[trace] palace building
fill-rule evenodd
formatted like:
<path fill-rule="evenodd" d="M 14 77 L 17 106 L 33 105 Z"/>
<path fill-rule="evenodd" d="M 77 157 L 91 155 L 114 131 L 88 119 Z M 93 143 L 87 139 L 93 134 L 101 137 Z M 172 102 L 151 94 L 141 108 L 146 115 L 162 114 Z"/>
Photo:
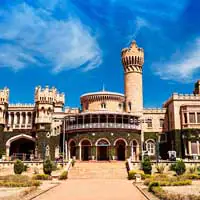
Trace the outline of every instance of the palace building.
<path fill-rule="evenodd" d="M 175 149 L 178 157 L 187 158 L 200 157 L 200 80 L 195 85 L 193 93 L 189 94 L 181 94 L 173 93 L 171 97 L 164 103 L 162 108 L 143 108 L 143 95 L 142 76 L 144 60 L 144 50 L 133 41 L 129 47 L 122 50 L 121 55 L 121 60 L 124 71 L 124 94 L 102 90 L 102 91 L 83 94 L 80 98 L 81 109 L 75 108 L 65 108 L 65 95 L 54 88 L 47 87 L 43 88 L 39 86 L 35 88 L 34 100 L 34 104 L 9 104 L 9 88 L 0 89 L 0 155 L 3 155 L 3 159 L 10 160 L 17 158 L 25 160 L 41 160 L 47 157 L 54 159 L 60 158 L 61 153 L 65 159 L 72 158 L 79 160 L 124 160 L 130 157 L 137 162 L 141 158 L 142 152 L 146 151 L 152 158 L 161 157 L 163 160 L 168 158 L 167 152 Z"/>

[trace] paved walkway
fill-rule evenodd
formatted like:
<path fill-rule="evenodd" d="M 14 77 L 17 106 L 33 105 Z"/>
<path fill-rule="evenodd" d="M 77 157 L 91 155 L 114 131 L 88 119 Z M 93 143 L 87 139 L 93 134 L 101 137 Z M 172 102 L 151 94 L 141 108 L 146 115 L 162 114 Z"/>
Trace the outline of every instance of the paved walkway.
<path fill-rule="evenodd" d="M 61 185 L 34 199 L 35 200 L 57 200 L 55 199 L 64 200 L 68 199 L 79 200 L 126 200 L 130 199 L 141 200 L 146 200 L 146 198 L 133 186 L 131 181 L 125 180 L 93 179 L 69 179 L 65 181 L 64 181 Z"/>

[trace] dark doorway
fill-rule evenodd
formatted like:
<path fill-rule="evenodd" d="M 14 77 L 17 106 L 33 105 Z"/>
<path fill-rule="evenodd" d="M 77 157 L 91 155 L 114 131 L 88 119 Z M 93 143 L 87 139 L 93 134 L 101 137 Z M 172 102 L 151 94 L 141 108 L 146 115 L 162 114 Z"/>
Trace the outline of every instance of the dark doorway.
<path fill-rule="evenodd" d="M 97 144 L 98 156 L 97 154 L 98 160 L 109 160 L 108 152 L 109 148 L 109 144 L 107 140 L 103 139 L 101 139 Z"/>
<path fill-rule="evenodd" d="M 123 140 L 119 140 L 119 142 L 118 140 L 116 144 L 117 152 L 117 159 L 123 161 L 125 160 L 125 149 L 126 145 L 124 141 Z"/>
<path fill-rule="evenodd" d="M 70 156 L 71 158 L 76 157 L 76 145 L 74 141 L 71 141 L 70 144 Z"/>
<path fill-rule="evenodd" d="M 81 155 L 82 153 L 81 157 L 82 155 L 82 160 L 85 161 L 90 160 L 91 154 L 91 144 L 88 140 L 84 140 L 83 142 L 82 140 L 81 147 L 81 152 L 82 150 Z"/>
<path fill-rule="evenodd" d="M 108 146 L 99 146 L 98 148 L 99 156 L 98 154 L 99 159 L 97 160 L 108 160 Z"/>
<path fill-rule="evenodd" d="M 10 148 L 10 155 L 12 159 L 31 160 L 30 159 L 30 155 L 33 154 L 34 154 L 35 147 L 35 143 L 34 141 L 23 138 L 17 140 L 12 142 Z"/>

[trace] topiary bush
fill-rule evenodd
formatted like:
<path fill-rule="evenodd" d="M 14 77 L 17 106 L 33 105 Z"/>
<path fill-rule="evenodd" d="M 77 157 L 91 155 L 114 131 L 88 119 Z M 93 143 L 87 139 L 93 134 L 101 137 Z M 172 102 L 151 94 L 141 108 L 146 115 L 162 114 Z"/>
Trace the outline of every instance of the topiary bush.
<path fill-rule="evenodd" d="M 75 160 L 73 159 L 71 163 L 73 168 L 75 165 Z"/>
<path fill-rule="evenodd" d="M 181 160 L 178 160 L 176 163 L 176 167 L 175 171 L 176 169 L 176 174 L 179 175 L 181 175 L 185 173 L 186 169 L 185 163 Z"/>
<path fill-rule="evenodd" d="M 68 177 L 68 172 L 67 171 L 63 171 L 59 177 L 59 180 L 66 180 Z"/>
<path fill-rule="evenodd" d="M 170 171 L 176 171 L 176 163 L 172 163 L 169 168 Z"/>
<path fill-rule="evenodd" d="M 143 161 L 142 162 L 142 170 L 143 170 L 145 174 L 151 174 L 152 168 L 150 160 L 148 156 L 145 156 Z"/>
<path fill-rule="evenodd" d="M 22 161 L 20 160 L 16 160 L 14 164 L 14 173 L 17 174 L 22 174 L 22 173 L 24 170 L 24 165 Z"/>
<path fill-rule="evenodd" d="M 43 170 L 45 174 L 51 175 L 51 174 L 53 170 L 53 165 L 52 161 L 48 159 L 47 161 L 46 159 L 43 165 Z"/>

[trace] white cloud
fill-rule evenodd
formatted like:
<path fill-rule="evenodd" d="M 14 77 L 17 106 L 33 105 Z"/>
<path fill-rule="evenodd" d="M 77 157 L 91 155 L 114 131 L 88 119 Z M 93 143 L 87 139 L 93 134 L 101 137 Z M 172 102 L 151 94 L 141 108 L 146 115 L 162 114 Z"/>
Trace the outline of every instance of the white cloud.
<path fill-rule="evenodd" d="M 195 74 L 196 70 L 200 68 L 200 39 L 198 39 L 193 43 L 192 47 L 189 47 L 187 52 L 182 54 L 181 58 L 177 60 L 174 59 L 169 62 L 165 64 L 161 63 L 156 63 L 154 66 L 156 70 L 156 74 L 160 76 L 162 79 L 179 81 L 180 82 L 189 82 L 194 80 L 195 78 Z"/>
<path fill-rule="evenodd" d="M 0 11 L 0 38 L 3 42 L 0 45 L 0 67 L 12 67 L 15 71 L 33 64 L 36 66 L 52 66 L 52 71 L 57 72 L 67 69 L 78 68 L 84 65 L 84 71 L 86 71 L 98 67 L 101 63 L 101 51 L 95 38 L 87 27 L 81 23 L 81 21 L 76 17 L 71 17 L 66 20 L 58 20 L 52 17 L 48 11 L 41 9 L 36 9 L 24 3 L 14 7 L 7 11 Z M 51 5 L 55 7 L 55 4 Z"/>

